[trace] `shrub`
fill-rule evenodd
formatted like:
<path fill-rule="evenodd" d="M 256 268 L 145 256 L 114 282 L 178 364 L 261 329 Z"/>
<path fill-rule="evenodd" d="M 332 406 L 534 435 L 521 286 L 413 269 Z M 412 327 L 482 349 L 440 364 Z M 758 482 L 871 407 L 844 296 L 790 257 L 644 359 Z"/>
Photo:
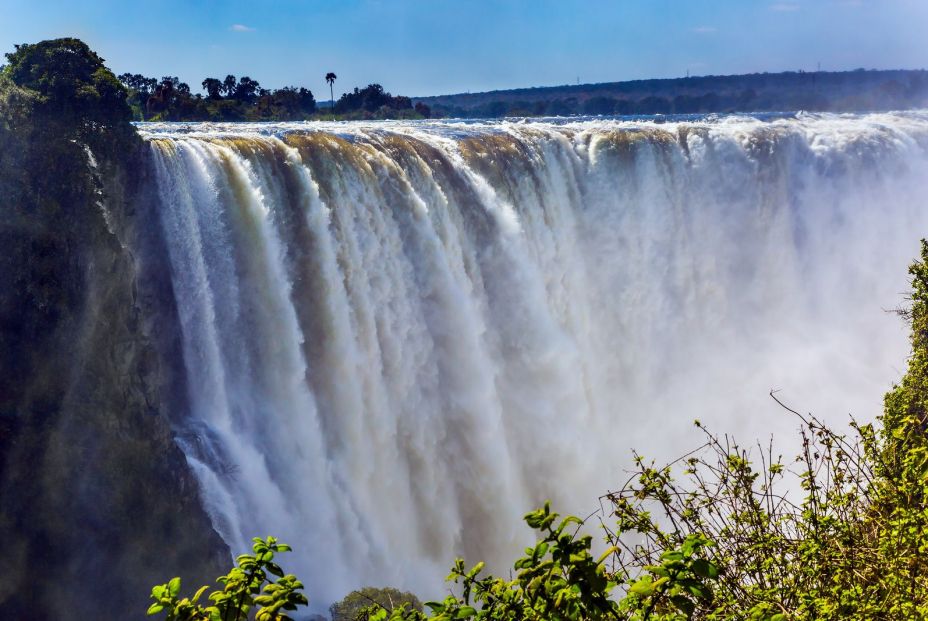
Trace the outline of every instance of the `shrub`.
<path fill-rule="evenodd" d="M 421 612 L 423 608 L 422 604 L 414 594 L 393 588 L 380 588 L 366 587 L 350 593 L 340 601 L 330 606 L 331 621 L 356 621 L 362 615 L 364 610 L 375 605 L 388 611 L 405 606 L 412 610 Z"/>
<path fill-rule="evenodd" d="M 291 551 L 290 546 L 280 543 L 272 536 L 265 539 L 255 538 L 253 547 L 254 555 L 239 555 L 236 567 L 216 580 L 224 586 L 208 595 L 213 605 L 202 605 L 198 602 L 209 587 L 203 586 L 191 597 L 179 598 L 181 582 L 177 576 L 165 584 L 153 587 L 151 597 L 154 601 L 147 611 L 148 616 L 164 612 L 166 621 L 243 621 L 254 609 L 256 621 L 292 621 L 285 611 L 292 611 L 309 603 L 302 591 L 303 585 L 294 575 L 284 573 L 274 559 L 277 553 Z M 277 576 L 276 581 L 270 576 Z"/>

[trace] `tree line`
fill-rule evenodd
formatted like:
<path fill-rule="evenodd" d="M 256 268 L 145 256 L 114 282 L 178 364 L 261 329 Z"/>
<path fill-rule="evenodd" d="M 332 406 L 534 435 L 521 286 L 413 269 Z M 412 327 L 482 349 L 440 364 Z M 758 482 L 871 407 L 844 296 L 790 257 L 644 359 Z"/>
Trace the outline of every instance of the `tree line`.
<path fill-rule="evenodd" d="M 207 77 L 200 83 L 205 95 L 192 92 L 190 86 L 175 76 L 163 76 L 160 80 L 139 74 L 125 73 L 117 77 L 128 90 L 127 101 L 137 121 L 296 121 L 336 116 L 349 119 L 394 118 L 429 118 L 430 108 L 423 104 L 413 105 L 410 97 L 390 95 L 379 83 L 345 93 L 332 105 L 320 110 L 312 91 L 304 87 L 289 86 L 273 90 L 264 88 L 258 81 L 248 76 L 237 77 L 231 74 L 222 79 Z M 327 73 L 326 80 L 332 88 L 336 78 L 335 73 Z"/>

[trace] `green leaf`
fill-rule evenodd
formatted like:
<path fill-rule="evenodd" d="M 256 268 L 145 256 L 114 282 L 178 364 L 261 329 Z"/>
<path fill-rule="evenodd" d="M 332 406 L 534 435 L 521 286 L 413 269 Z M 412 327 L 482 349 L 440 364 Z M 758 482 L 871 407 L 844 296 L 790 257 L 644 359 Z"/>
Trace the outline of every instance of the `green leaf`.
<path fill-rule="evenodd" d="M 694 602 L 686 597 L 681 595 L 675 595 L 670 598 L 672 602 L 677 608 L 679 610 L 688 616 L 688 617 L 692 615 L 696 607 Z"/>
<path fill-rule="evenodd" d="M 153 615 L 158 613 L 162 611 L 164 607 L 159 603 L 153 603 L 147 611 L 147 615 Z"/>
<path fill-rule="evenodd" d="M 192 602 L 197 602 L 199 599 L 208 588 L 209 587 L 204 585 L 196 592 L 192 598 Z"/>
<path fill-rule="evenodd" d="M 654 591 L 654 585 L 648 576 L 642 579 L 637 581 L 630 586 L 629 591 L 632 593 L 641 597 L 648 597 L 652 595 Z"/>
<path fill-rule="evenodd" d="M 665 567 L 661 566 L 647 566 L 646 569 L 656 576 L 663 577 L 669 577 L 669 572 Z"/>
<path fill-rule="evenodd" d="M 181 581 L 180 577 L 174 577 L 169 581 L 168 585 L 168 589 L 171 597 L 176 597 L 180 591 Z"/>
<path fill-rule="evenodd" d="M 694 596 L 707 601 L 711 596 L 710 593 L 705 586 L 694 580 L 684 580 L 680 582 L 684 588 Z"/>
<path fill-rule="evenodd" d="M 720 573 L 719 568 L 714 564 L 703 559 L 697 559 L 692 562 L 691 567 L 692 571 L 701 577 L 709 579 L 717 579 Z"/>

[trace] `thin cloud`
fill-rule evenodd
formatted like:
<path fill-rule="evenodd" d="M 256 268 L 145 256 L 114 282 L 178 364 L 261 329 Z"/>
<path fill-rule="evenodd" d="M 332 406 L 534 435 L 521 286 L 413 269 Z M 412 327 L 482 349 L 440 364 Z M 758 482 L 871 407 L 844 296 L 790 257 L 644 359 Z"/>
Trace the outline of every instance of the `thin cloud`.
<path fill-rule="evenodd" d="M 702 34 L 706 35 L 710 34 L 714 34 L 717 32 L 717 28 L 710 26 L 701 26 L 697 27 L 691 28 L 691 32 L 698 34 Z"/>
<path fill-rule="evenodd" d="M 770 10 L 781 12 L 792 12 L 800 10 L 800 5 L 795 2 L 779 2 L 769 5 Z"/>
<path fill-rule="evenodd" d="M 233 32 L 252 32 L 256 29 L 242 24 L 234 24 L 228 28 Z"/>

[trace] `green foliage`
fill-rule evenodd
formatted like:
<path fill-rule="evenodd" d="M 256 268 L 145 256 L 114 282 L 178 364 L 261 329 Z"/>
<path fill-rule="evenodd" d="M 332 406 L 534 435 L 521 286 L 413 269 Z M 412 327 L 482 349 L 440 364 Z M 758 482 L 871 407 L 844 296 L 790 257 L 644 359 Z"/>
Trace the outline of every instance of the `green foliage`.
<path fill-rule="evenodd" d="M 722 570 L 711 606 L 696 609 L 698 618 L 797 619 L 903 619 L 928 617 L 928 505 L 928 438 L 925 433 L 928 410 L 928 245 L 923 240 L 921 258 L 912 267 L 912 307 L 903 313 L 912 321 L 912 356 L 903 382 L 887 394 L 881 429 L 852 422 L 852 435 L 837 434 L 815 418 L 790 410 L 802 422 L 800 454 L 789 464 L 774 456 L 772 446 L 758 448 L 757 462 L 730 438 L 719 439 L 706 432 L 706 446 L 670 467 L 657 468 L 638 457 L 638 471 L 620 491 L 609 494 L 618 524 L 608 537 L 626 553 L 615 557 L 626 574 L 642 564 L 650 564 L 692 535 L 707 536 L 716 542 L 710 559 Z M 804 495 L 794 502 L 795 481 Z M 675 472 L 685 477 L 682 483 L 675 478 Z"/>
<path fill-rule="evenodd" d="M 8 63 L 0 72 L 0 194 L 8 200 L 8 223 L 23 215 L 41 222 L 59 222 L 99 200 L 102 191 L 89 166 L 88 149 L 101 168 L 111 164 L 120 166 L 135 156 L 142 142 L 129 122 L 131 111 L 125 100 L 126 92 L 98 55 L 77 39 L 65 38 L 18 46 L 15 52 L 6 55 Z"/>
<path fill-rule="evenodd" d="M 658 564 L 644 566 L 644 574 L 629 582 L 628 595 L 620 607 L 628 619 L 666 619 L 691 618 L 698 609 L 709 610 L 713 604 L 713 592 L 710 582 L 719 579 L 720 568 L 713 562 L 702 557 L 703 549 L 713 544 L 707 537 L 695 534 L 689 534 L 679 548 L 661 553 Z"/>
<path fill-rule="evenodd" d="M 422 612 L 423 608 L 422 604 L 414 594 L 406 592 L 393 588 L 380 588 L 366 587 L 350 593 L 340 601 L 330 606 L 331 621 L 346 621 L 367 620 L 367 611 L 372 607 L 385 610 L 391 613 L 394 609 L 406 607 L 410 610 Z"/>
<path fill-rule="evenodd" d="M 410 98 L 402 96 L 393 96 L 389 93 L 379 84 L 371 84 L 363 89 L 356 88 L 351 92 L 346 92 L 335 104 L 335 112 L 344 114 L 363 110 L 369 113 L 374 113 L 381 110 L 393 111 L 408 110 L 412 109 L 412 103 Z"/>
<path fill-rule="evenodd" d="M 126 101 L 127 91 L 110 70 L 105 67 L 104 61 L 83 42 L 74 38 L 63 38 L 31 44 L 17 45 L 15 52 L 6 55 L 8 63 L 3 72 L 17 85 L 37 93 L 39 97 L 38 111 L 56 122 L 75 126 L 82 134 L 123 131 L 131 118 L 131 110 Z"/>
<path fill-rule="evenodd" d="M 290 546 L 280 543 L 272 536 L 266 539 L 254 538 L 253 555 L 244 554 L 237 557 L 237 565 L 227 574 L 216 579 L 223 587 L 211 593 L 208 598 L 213 605 L 202 605 L 198 602 L 209 587 L 203 586 L 191 597 L 179 598 L 181 584 L 179 578 L 175 577 L 167 583 L 153 587 L 151 597 L 154 601 L 147 611 L 148 615 L 165 614 L 166 621 L 239 621 L 247 619 L 253 610 L 255 621 L 293 621 L 287 613 L 309 603 L 302 591 L 303 585 L 294 575 L 286 574 L 274 560 L 276 554 L 291 551 Z"/>
<path fill-rule="evenodd" d="M 526 523 L 538 532 L 539 538 L 514 565 L 515 577 L 509 580 L 492 576 L 482 577 L 483 563 L 468 569 L 461 558 L 457 560 L 447 579 L 459 586 L 460 595 L 453 594 L 440 601 L 426 602 L 430 615 L 405 607 L 395 607 L 391 610 L 374 604 L 356 618 L 368 621 L 447 621 L 471 619 L 477 620 L 574 621 L 625 619 L 632 621 L 687 619 L 699 605 L 712 601 L 711 581 L 719 577 L 719 569 L 702 554 L 710 543 L 706 538 L 696 536 L 688 537 L 678 549 L 666 551 L 657 564 L 644 567 L 645 574 L 630 581 L 625 573 L 610 571 L 606 563 L 620 551 L 614 546 L 597 558 L 591 552 L 592 536 L 579 533 L 584 522 L 573 515 L 562 519 L 547 505 L 524 516 Z M 618 597 L 619 585 L 627 586 L 624 598 Z"/>
<path fill-rule="evenodd" d="M 155 121 L 251 121 L 329 119 L 343 120 L 401 118 L 409 119 L 428 118 L 431 113 L 429 107 L 421 103 L 413 106 L 410 97 L 393 96 L 376 84 L 344 94 L 333 108 L 319 114 L 313 94 L 309 89 L 290 86 L 274 90 L 263 89 L 258 81 L 246 76 L 239 78 L 228 74 L 224 80 L 208 77 L 200 83 L 207 95 L 192 94 L 189 85 L 172 76 L 165 76 L 158 80 L 138 74 L 123 73 L 117 79 L 128 89 L 126 99 L 133 119 Z M 325 77 L 331 88 L 336 78 L 333 72 Z"/>
<path fill-rule="evenodd" d="M 623 573 L 631 575 L 643 564 L 646 570 L 693 537 L 706 537 L 714 542 L 709 559 L 718 570 L 717 576 L 694 567 L 694 572 L 715 581 L 713 597 L 696 602 L 695 618 L 731 618 L 770 619 L 787 612 L 790 618 L 841 618 L 848 613 L 845 588 L 855 586 L 854 572 L 858 570 L 870 544 L 862 517 L 868 513 L 867 495 L 873 471 L 861 446 L 831 431 L 814 418 L 803 416 L 802 449 L 790 467 L 770 447 L 757 447 L 758 463 L 751 462 L 752 453 L 728 438 L 720 439 L 707 433 L 704 447 L 671 467 L 657 468 L 637 457 L 638 470 L 621 490 L 608 495 L 617 524 L 607 537 L 623 551 L 614 558 Z M 796 488 L 803 490 L 804 497 L 793 500 Z M 869 434 L 867 428 L 858 427 L 860 434 Z"/>

